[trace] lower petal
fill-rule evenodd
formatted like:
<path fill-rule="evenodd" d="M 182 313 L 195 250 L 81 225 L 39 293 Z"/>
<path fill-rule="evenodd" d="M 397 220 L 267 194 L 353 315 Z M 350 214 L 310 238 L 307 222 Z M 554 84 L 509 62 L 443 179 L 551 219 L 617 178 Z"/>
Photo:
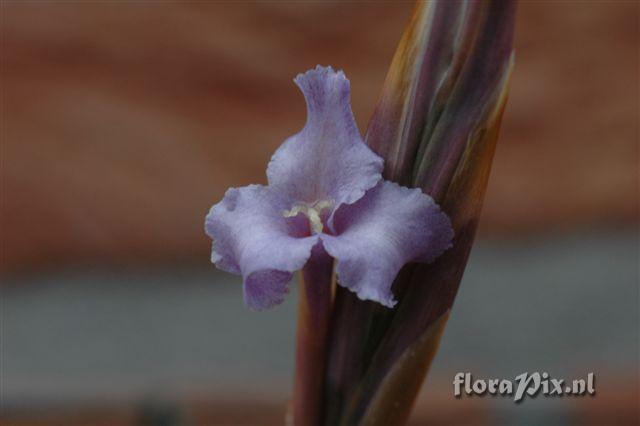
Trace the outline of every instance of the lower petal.
<path fill-rule="evenodd" d="M 449 220 L 431 198 L 417 189 L 404 188 L 392 182 L 384 181 L 368 192 L 363 198 L 354 204 L 341 206 L 335 214 L 333 227 L 336 235 L 321 235 L 323 243 L 328 253 L 337 260 L 337 274 L 339 284 L 355 292 L 360 299 L 375 301 L 392 308 L 396 302 L 391 291 L 391 286 L 400 269 L 409 261 L 430 262 L 451 246 L 453 231 Z"/>
<path fill-rule="evenodd" d="M 262 310 L 281 303 L 288 292 L 288 284 L 292 277 L 292 273 L 284 271 L 271 269 L 253 272 L 244 280 L 244 299 L 246 305 L 255 310 Z"/>
<path fill-rule="evenodd" d="M 299 237 L 292 221 L 287 221 L 283 215 L 286 206 L 275 192 L 267 187 L 255 185 L 229 189 L 221 202 L 213 206 L 206 218 L 205 231 L 213 239 L 212 260 L 219 268 L 229 272 L 242 275 L 244 282 L 245 303 L 254 310 L 266 309 L 282 302 L 285 295 L 288 291 L 288 284 L 292 277 L 292 272 L 302 268 L 310 257 L 311 250 L 317 242 L 317 236 Z"/>

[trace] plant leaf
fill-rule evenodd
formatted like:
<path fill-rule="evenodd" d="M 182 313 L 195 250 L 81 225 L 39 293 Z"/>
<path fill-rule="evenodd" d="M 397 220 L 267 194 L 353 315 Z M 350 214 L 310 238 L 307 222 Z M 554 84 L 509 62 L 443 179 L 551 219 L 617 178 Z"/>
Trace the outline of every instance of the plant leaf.
<path fill-rule="evenodd" d="M 344 318 L 345 323 L 333 321 L 330 351 L 341 356 L 329 356 L 328 394 L 350 398 L 341 404 L 341 423 L 358 424 L 378 396 L 378 391 L 398 361 L 452 306 L 473 242 L 491 166 L 512 65 L 512 44 L 515 15 L 515 0 L 460 1 L 434 0 L 418 3 L 393 59 L 382 93 L 366 134 L 367 144 L 385 159 L 385 177 L 407 186 L 419 187 L 438 202 L 451 219 L 456 234 L 453 247 L 432 264 L 409 264 L 394 281 L 393 291 L 399 301 L 395 310 L 383 310 L 356 300 L 340 303 L 340 298 L 349 298 L 338 293 L 334 318 Z M 407 417 L 415 395 L 405 391 Z M 376 401 L 376 416 L 387 417 L 379 410 L 390 405 Z M 425 375 L 420 371 L 415 373 L 421 381 Z M 338 362 L 351 367 L 341 369 Z M 356 318 L 359 324 L 350 324 Z"/>
<path fill-rule="evenodd" d="M 431 325 L 417 341 L 407 348 L 384 378 L 361 420 L 361 424 L 369 426 L 380 426 L 405 424 L 410 414 L 415 398 L 424 380 L 437 351 L 450 312 L 448 309 L 438 320 Z"/>

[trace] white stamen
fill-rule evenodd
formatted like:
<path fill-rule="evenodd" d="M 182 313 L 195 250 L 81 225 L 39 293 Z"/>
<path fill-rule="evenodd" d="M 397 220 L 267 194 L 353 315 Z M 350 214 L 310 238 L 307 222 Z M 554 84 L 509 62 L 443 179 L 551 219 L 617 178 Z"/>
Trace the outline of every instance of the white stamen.
<path fill-rule="evenodd" d="M 315 233 L 321 233 L 323 230 L 323 223 L 320 215 L 324 209 L 331 208 L 334 203 L 330 200 L 320 200 L 313 203 L 299 203 L 292 206 L 291 210 L 286 210 L 282 213 L 284 217 L 294 217 L 301 213 L 306 215 L 312 228 Z"/>

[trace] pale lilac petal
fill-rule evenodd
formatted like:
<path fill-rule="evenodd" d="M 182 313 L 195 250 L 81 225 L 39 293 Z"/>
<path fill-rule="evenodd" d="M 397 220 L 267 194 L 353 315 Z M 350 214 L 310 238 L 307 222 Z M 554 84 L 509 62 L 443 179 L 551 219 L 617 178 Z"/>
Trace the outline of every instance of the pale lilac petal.
<path fill-rule="evenodd" d="M 450 221 L 430 197 L 424 194 L 418 189 L 409 189 L 384 180 L 356 203 L 342 206 L 335 214 L 334 223 L 335 236 L 321 234 L 324 246 L 328 253 L 337 260 L 337 272 L 339 284 L 353 291 L 363 300 L 372 300 L 392 308 L 395 303 L 391 290 L 391 286 L 395 277 L 404 264 L 412 261 L 431 262 L 450 246 L 453 235 Z"/>
<path fill-rule="evenodd" d="M 303 92 L 307 106 L 307 122 L 301 132 L 287 139 L 273 156 L 267 170 L 269 185 L 287 197 L 290 202 L 314 202 L 320 200 L 330 200 L 335 208 L 343 203 L 351 204 L 362 197 L 367 190 L 375 186 L 380 179 L 384 161 L 370 150 L 364 143 L 355 122 L 350 105 L 350 87 L 349 82 L 342 71 L 336 72 L 330 67 L 318 67 L 296 77 L 295 82 Z"/>
<path fill-rule="evenodd" d="M 257 310 L 265 309 L 281 302 L 288 291 L 288 284 L 292 277 L 292 272 L 302 268 L 308 259 L 312 249 L 318 240 L 318 236 L 300 237 L 300 230 L 295 227 L 296 221 L 285 219 L 282 213 L 288 207 L 279 195 L 270 188 L 258 185 L 251 185 L 246 187 L 229 189 L 221 202 L 213 206 L 206 218 L 205 229 L 207 233 L 213 240 L 212 260 L 220 269 L 243 276 L 245 301 L 250 308 Z"/>

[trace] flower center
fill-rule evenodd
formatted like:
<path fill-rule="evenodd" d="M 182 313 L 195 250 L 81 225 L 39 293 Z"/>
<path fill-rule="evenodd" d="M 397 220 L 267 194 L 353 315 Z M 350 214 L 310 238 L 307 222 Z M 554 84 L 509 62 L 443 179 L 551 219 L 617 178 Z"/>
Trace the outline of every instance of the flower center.
<path fill-rule="evenodd" d="M 333 206 L 333 202 L 330 200 L 320 200 L 312 203 L 307 203 L 303 202 L 294 204 L 290 210 L 286 210 L 282 213 L 284 217 L 294 217 L 301 213 L 305 214 L 309 221 L 311 227 L 315 233 L 321 233 L 323 230 L 323 224 L 321 215 L 323 210 L 329 209 Z"/>

